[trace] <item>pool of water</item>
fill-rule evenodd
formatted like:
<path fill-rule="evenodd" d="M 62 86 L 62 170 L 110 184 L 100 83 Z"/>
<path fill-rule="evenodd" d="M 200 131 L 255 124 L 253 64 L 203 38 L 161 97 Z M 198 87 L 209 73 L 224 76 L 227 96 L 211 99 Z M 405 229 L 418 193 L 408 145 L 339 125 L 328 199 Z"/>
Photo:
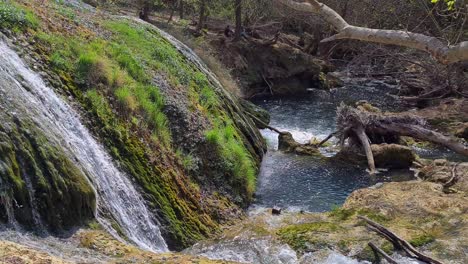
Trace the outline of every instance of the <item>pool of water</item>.
<path fill-rule="evenodd" d="M 414 172 L 406 170 L 385 171 L 371 177 L 363 167 L 355 167 L 349 164 L 344 164 L 324 158 L 304 156 L 277 151 L 277 134 L 268 130 L 261 131 L 268 142 L 269 149 L 263 161 L 258 179 L 256 201 L 251 210 L 276 206 L 290 210 L 301 210 L 317 212 L 330 210 L 334 205 L 341 205 L 354 190 L 374 185 L 380 182 L 395 181 L 404 181 L 414 179 Z M 334 131 L 336 126 L 335 119 L 337 106 L 342 102 L 349 104 L 364 99 L 383 110 L 399 110 L 399 104 L 391 93 L 396 92 L 396 87 L 387 85 L 380 82 L 354 82 L 354 84 L 343 88 L 327 91 L 314 90 L 308 95 L 298 98 L 258 100 L 253 102 L 267 110 L 271 115 L 271 126 L 282 130 L 291 132 L 297 141 L 304 143 L 314 137 L 322 139 Z M 450 157 L 454 154 L 452 152 L 440 149 L 431 150 L 419 149 L 418 153 L 431 158 Z M 320 151 L 326 156 L 334 156 L 335 150 L 331 148 L 324 148 Z"/>

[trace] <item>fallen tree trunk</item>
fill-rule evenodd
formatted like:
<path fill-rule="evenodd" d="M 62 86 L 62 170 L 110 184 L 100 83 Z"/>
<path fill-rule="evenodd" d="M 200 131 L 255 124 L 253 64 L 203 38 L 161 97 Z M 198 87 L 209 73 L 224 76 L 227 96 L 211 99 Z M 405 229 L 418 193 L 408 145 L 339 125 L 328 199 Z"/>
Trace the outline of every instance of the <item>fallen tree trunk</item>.
<path fill-rule="evenodd" d="M 326 5 L 315 0 L 306 0 L 306 2 L 298 2 L 291 0 L 277 0 L 281 3 L 298 11 L 317 14 L 321 16 L 325 21 L 333 26 L 337 30 L 337 34 L 323 40 L 322 42 L 332 41 L 342 39 L 351 39 L 384 44 L 394 45 L 406 47 L 424 51 L 429 53 L 439 62 L 446 65 L 468 60 L 468 41 L 461 42 L 456 45 L 445 45 L 442 41 L 435 37 L 429 36 L 422 34 L 399 30 L 390 30 L 374 29 L 350 25 L 335 11 Z"/>
<path fill-rule="evenodd" d="M 351 143 L 360 143 L 366 154 L 371 173 L 375 171 L 375 161 L 370 147 L 368 134 L 376 138 L 384 138 L 395 139 L 395 137 L 406 136 L 412 137 L 420 140 L 434 143 L 448 148 L 462 155 L 468 156 L 468 147 L 454 138 L 447 136 L 435 131 L 426 128 L 426 122 L 421 118 L 411 115 L 407 115 L 387 113 L 379 113 L 369 112 L 342 104 L 337 111 L 337 123 L 338 131 L 336 135 L 342 142 L 349 138 Z M 383 142 L 386 143 L 393 143 L 391 142 Z"/>

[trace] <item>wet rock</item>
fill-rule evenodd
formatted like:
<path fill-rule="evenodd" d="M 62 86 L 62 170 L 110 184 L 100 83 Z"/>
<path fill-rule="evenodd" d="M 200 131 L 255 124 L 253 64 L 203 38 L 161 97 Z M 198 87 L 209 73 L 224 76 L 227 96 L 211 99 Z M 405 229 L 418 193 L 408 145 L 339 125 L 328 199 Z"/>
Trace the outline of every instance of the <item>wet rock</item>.
<path fill-rule="evenodd" d="M 403 169 L 411 167 L 413 163 L 416 159 L 416 155 L 414 153 L 411 148 L 404 146 L 396 144 L 372 144 L 371 147 L 374 157 L 376 167 L 380 168 L 399 169 Z M 341 150 L 334 158 L 353 164 L 355 164 L 363 166 L 367 166 L 367 158 L 362 150 L 348 147 Z"/>
<path fill-rule="evenodd" d="M 282 211 L 282 208 L 278 207 L 273 207 L 271 211 L 272 215 L 280 215 Z"/>
<path fill-rule="evenodd" d="M 344 86 L 344 81 L 340 78 L 338 73 L 330 72 L 326 74 L 323 73 L 321 74 L 322 88 L 329 89 L 336 88 Z"/>
<path fill-rule="evenodd" d="M 292 152 L 294 151 L 296 147 L 300 146 L 300 144 L 294 140 L 294 139 L 291 133 L 287 132 L 286 132 L 282 134 L 279 134 L 278 139 L 278 149 L 281 151 L 288 152 Z"/>
<path fill-rule="evenodd" d="M 295 153 L 301 155 L 319 155 L 320 153 L 318 149 L 313 145 L 309 143 L 305 144 L 301 144 L 295 141 L 291 133 L 287 132 L 283 133 L 278 136 L 278 149 L 285 152 L 290 153 Z"/>

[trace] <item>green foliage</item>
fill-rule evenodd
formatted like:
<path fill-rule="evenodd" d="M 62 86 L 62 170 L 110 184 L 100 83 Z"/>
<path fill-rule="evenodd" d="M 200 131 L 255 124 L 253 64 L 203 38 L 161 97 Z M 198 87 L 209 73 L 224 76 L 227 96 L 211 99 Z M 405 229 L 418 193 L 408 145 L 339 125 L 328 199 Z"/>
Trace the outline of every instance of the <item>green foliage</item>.
<path fill-rule="evenodd" d="M 10 28 L 16 30 L 24 29 L 28 27 L 34 28 L 38 26 L 39 23 L 37 18 L 33 13 L 22 8 L 18 5 L 8 0 L 2 0 L 0 3 L 0 27 Z"/>
<path fill-rule="evenodd" d="M 221 156 L 224 160 L 224 167 L 232 174 L 233 178 L 226 180 L 230 181 L 232 186 L 239 188 L 249 197 L 254 194 L 256 183 L 256 167 L 250 154 L 242 143 L 234 126 L 230 122 L 226 125 L 221 125 L 219 124 L 214 128 L 206 132 L 205 136 L 208 142 L 216 146 Z"/>
<path fill-rule="evenodd" d="M 435 241 L 435 237 L 434 236 L 430 234 L 424 233 L 424 234 L 414 237 L 408 242 L 415 247 L 419 247 L 431 243 Z"/>
<path fill-rule="evenodd" d="M 330 216 L 338 219 L 343 221 L 347 220 L 356 213 L 355 210 L 351 209 L 345 209 L 337 205 L 336 205 L 332 207 L 332 209 L 329 214 Z"/>
<path fill-rule="evenodd" d="M 50 60 L 51 66 L 58 70 L 67 71 L 71 70 L 72 66 L 70 62 L 66 60 L 62 54 L 58 51 L 56 52 L 54 52 L 50 58 Z"/>
<path fill-rule="evenodd" d="M 457 0 L 443 0 L 447 6 L 448 10 L 453 10 L 455 6 L 455 4 Z M 435 4 L 440 2 L 442 0 L 431 0 L 431 3 Z"/>

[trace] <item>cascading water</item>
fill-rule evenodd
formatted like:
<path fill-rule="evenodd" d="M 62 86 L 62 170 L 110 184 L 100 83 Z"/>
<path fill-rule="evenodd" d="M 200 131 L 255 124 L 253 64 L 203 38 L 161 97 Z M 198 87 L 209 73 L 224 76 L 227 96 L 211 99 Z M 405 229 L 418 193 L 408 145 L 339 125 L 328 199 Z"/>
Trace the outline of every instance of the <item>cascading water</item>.
<path fill-rule="evenodd" d="M 50 88 L 44 82 L 39 75 L 28 69 L 16 53 L 12 50 L 2 41 L 0 45 L 0 79 L 8 84 L 0 85 L 0 93 L 3 103 L 8 104 L 12 115 L 20 113 L 33 121 L 48 136 L 48 140 L 61 145 L 88 177 L 97 192 L 97 203 L 98 209 L 96 213 L 97 219 L 103 226 L 117 237 L 117 233 L 111 226 L 111 222 L 102 215 L 105 210 L 121 227 L 127 238 L 143 249 L 159 252 L 169 251 L 160 233 L 159 227 L 154 221 L 141 196 L 126 175 L 118 169 L 104 149 L 93 137 L 80 121 L 79 115 Z"/>

